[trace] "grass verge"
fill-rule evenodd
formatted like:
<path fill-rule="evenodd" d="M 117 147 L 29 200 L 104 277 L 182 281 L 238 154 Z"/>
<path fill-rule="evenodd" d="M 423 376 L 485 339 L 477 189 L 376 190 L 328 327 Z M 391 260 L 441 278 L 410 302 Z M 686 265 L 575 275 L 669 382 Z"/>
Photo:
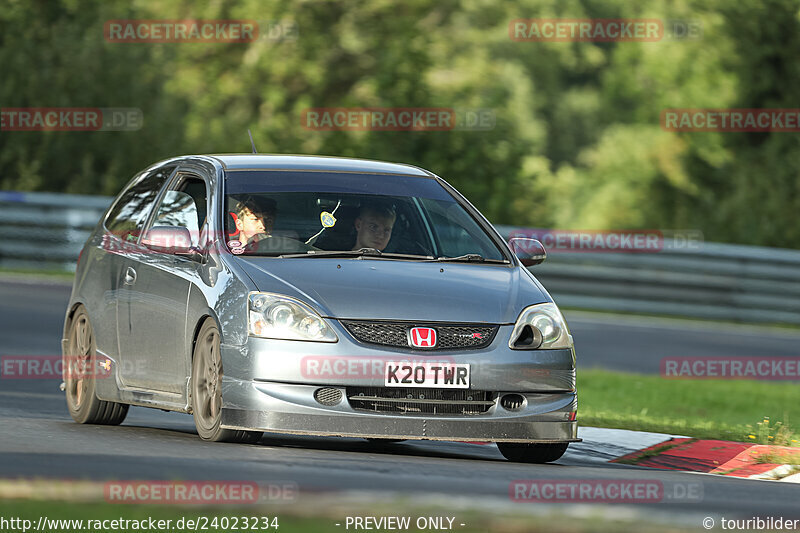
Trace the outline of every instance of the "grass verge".
<path fill-rule="evenodd" d="M 685 380 L 665 379 L 657 375 L 645 375 L 591 369 L 578 371 L 579 419 L 580 425 L 676 434 L 705 439 L 716 439 L 800 447 L 800 433 L 795 429 L 800 421 L 800 388 L 796 382 L 736 380 Z M 771 426 L 769 420 L 782 422 Z"/>
<path fill-rule="evenodd" d="M 28 270 L 8 268 L 0 268 L 0 277 L 4 277 L 8 279 L 21 278 L 43 279 L 41 278 L 50 279 L 56 281 L 65 281 L 65 282 L 74 280 L 75 274 L 71 272 L 66 272 L 62 270 Z"/>

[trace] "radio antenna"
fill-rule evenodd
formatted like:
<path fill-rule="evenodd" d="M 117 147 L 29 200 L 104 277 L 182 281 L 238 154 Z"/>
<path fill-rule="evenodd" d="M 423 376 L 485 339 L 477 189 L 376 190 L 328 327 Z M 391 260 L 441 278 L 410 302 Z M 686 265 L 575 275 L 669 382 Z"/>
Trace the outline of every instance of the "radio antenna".
<path fill-rule="evenodd" d="M 250 140 L 253 154 L 257 154 L 258 153 L 255 146 L 252 135 L 250 129 L 248 129 L 248 133 Z"/>

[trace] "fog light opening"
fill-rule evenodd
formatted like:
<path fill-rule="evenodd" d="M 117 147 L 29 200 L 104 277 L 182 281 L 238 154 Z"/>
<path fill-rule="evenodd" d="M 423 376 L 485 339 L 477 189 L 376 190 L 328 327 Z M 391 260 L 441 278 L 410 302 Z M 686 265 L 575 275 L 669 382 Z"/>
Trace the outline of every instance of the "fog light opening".
<path fill-rule="evenodd" d="M 543 338 L 540 330 L 529 325 L 525 325 L 522 329 L 519 335 L 512 346 L 518 349 L 536 349 L 542 344 Z"/>
<path fill-rule="evenodd" d="M 519 394 L 507 394 L 502 397 L 500 403 L 503 408 L 509 411 L 517 411 L 523 408 L 525 404 L 525 397 Z"/>
<path fill-rule="evenodd" d="M 320 404 L 326 406 L 333 406 L 339 404 L 343 398 L 343 394 L 340 389 L 327 387 L 317 389 L 314 393 L 314 399 Z"/>

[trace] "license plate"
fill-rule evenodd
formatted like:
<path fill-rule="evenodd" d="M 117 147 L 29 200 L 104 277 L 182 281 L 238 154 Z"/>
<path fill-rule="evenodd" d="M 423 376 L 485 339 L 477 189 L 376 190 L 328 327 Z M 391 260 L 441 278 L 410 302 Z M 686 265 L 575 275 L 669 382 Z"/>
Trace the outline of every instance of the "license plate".
<path fill-rule="evenodd" d="M 387 362 L 385 369 L 385 387 L 414 387 L 466 389 L 470 387 L 470 364 L 428 362 L 420 363 L 407 362 Z"/>

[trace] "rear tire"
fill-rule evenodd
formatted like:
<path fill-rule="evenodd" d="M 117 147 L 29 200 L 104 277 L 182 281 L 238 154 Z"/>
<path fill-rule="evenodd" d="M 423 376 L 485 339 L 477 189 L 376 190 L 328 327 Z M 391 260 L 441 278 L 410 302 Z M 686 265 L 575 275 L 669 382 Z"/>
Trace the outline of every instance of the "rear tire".
<path fill-rule="evenodd" d="M 497 442 L 498 449 L 507 460 L 515 462 L 532 463 L 540 464 L 547 463 L 558 460 L 567 450 L 569 443 L 513 443 Z"/>
<path fill-rule="evenodd" d="M 192 361 L 192 374 L 191 378 L 192 386 L 191 398 L 193 417 L 198 434 L 202 440 L 217 442 L 257 443 L 261 438 L 264 432 L 226 429 L 221 428 L 222 388 L 223 371 L 220 353 L 220 334 L 215 322 L 211 319 L 207 319 L 203 324 L 195 342 Z"/>
<path fill-rule="evenodd" d="M 73 420 L 80 424 L 119 425 L 125 420 L 130 405 L 100 400 L 96 397 L 96 376 L 98 371 L 96 357 L 96 342 L 87 310 L 82 305 L 77 308 L 70 324 L 67 351 L 62 354 L 63 372 L 68 410 Z"/>

